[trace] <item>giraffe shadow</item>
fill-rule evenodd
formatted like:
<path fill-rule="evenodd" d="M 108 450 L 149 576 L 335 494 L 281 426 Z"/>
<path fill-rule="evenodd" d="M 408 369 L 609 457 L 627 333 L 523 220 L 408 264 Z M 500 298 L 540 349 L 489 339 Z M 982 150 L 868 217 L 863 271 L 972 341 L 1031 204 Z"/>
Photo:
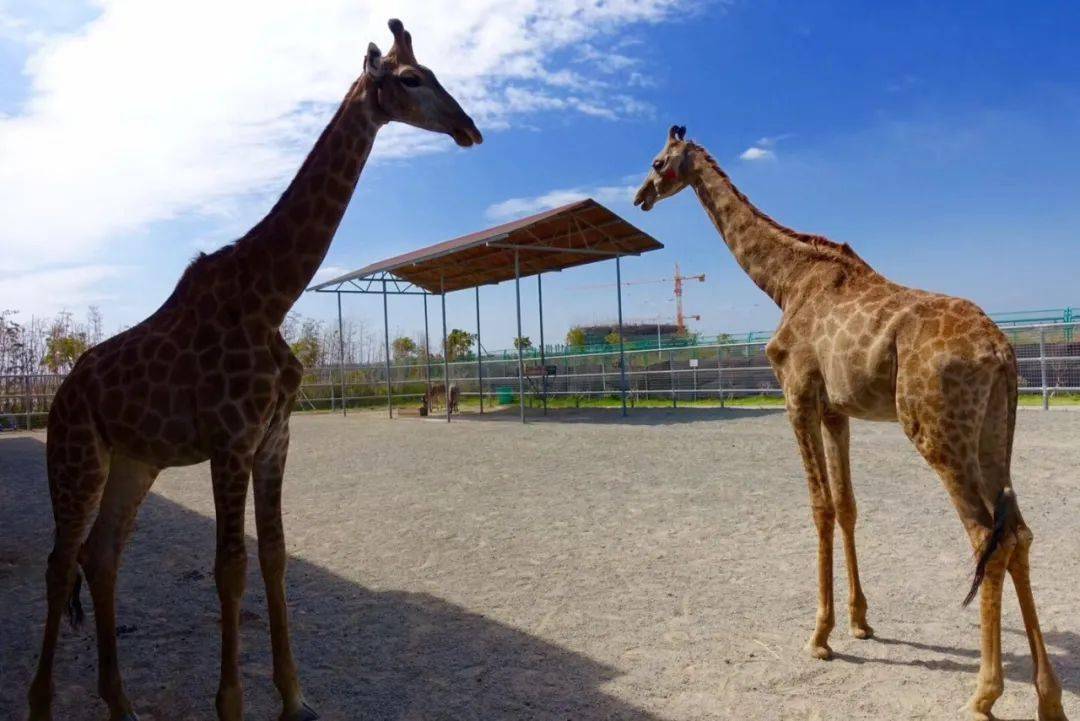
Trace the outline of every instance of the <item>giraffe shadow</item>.
<path fill-rule="evenodd" d="M 291 557 L 288 574 L 293 643 L 307 697 L 324 719 L 486 721 L 503 719 L 661 721 L 656 717 L 600 690 L 620 674 L 620 670 L 427 593 L 370 588 L 297 557 Z M 139 525 L 125 554 L 118 592 L 121 666 L 129 695 L 143 719 L 183 721 L 212 718 L 219 648 L 218 610 L 212 568 L 215 521 L 152 493 L 140 511 Z M 0 719 L 23 719 L 26 709 L 24 698 L 37 658 L 44 612 L 44 570 L 52 529 L 41 436 L 0 438 L 0 664 Z M 254 556 L 249 559 L 248 589 L 242 611 L 243 665 L 247 719 L 277 719 L 279 701 L 273 684 L 264 592 Z M 96 650 L 92 622 L 80 630 L 64 629 L 57 658 L 55 717 L 77 721 L 105 718 L 105 708 L 96 695 Z"/>
<path fill-rule="evenodd" d="M 934 671 L 961 672 L 974 675 L 978 672 L 981 653 L 976 649 L 875 636 L 871 641 L 887 646 L 903 647 L 947 657 L 908 659 L 869 658 L 840 653 L 833 654 L 837 660 L 855 664 L 874 664 L 919 667 Z M 1072 631 L 1044 631 L 1044 639 L 1054 668 L 1065 691 L 1080 695 L 1080 635 Z M 1032 660 L 1029 653 L 1002 652 L 1002 665 L 1004 676 L 1008 681 L 1031 684 L 1033 672 Z M 1025 630 L 1003 626 L 1002 633 L 1026 637 Z M 978 625 L 971 626 L 977 638 Z"/>

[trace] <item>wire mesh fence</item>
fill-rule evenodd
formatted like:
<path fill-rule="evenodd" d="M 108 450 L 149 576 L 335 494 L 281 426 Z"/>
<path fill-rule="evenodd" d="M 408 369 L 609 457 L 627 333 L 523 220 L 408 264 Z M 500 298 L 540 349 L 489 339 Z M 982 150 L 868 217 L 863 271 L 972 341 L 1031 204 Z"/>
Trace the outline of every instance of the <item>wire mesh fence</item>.
<path fill-rule="evenodd" d="M 576 404 L 620 397 L 624 382 L 619 350 L 615 348 L 600 352 L 542 354 L 534 348 L 523 354 L 523 373 L 519 381 L 516 351 L 445 363 L 438 359 L 405 363 L 333 366 L 308 369 L 304 378 L 297 404 L 297 410 L 339 410 L 344 407 L 391 406 L 398 408 L 418 407 L 431 386 L 442 387 L 447 374 L 466 405 L 494 405 L 518 403 L 519 387 L 523 387 L 526 399 L 534 403 L 545 397 L 551 403 Z M 765 356 L 766 337 L 747 342 L 705 344 L 626 350 L 625 385 L 630 402 L 715 403 L 752 396 L 782 396 L 779 384 Z M 1017 353 L 1020 392 L 1041 396 L 1044 407 L 1063 396 L 1080 402 L 1080 322 L 1002 327 Z M 24 429 L 44 426 L 50 401 L 64 376 L 54 375 L 0 376 L 0 429 Z"/>

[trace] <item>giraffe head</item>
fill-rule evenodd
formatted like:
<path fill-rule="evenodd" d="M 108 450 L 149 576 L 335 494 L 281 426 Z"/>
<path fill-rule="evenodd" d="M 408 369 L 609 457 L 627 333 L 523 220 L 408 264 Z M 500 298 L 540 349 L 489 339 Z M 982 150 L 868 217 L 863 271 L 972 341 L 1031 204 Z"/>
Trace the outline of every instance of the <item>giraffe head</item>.
<path fill-rule="evenodd" d="M 441 85 L 433 72 L 418 62 L 413 51 L 411 36 L 399 19 L 390 19 L 389 27 L 394 36 L 394 45 L 385 56 L 373 42 L 369 44 L 364 64 L 364 72 L 371 77 L 377 87 L 377 100 L 379 108 L 388 120 L 399 121 L 422 129 L 449 134 L 459 146 L 466 147 L 482 142 L 482 135 L 474 123 L 457 102 Z"/>
<path fill-rule="evenodd" d="M 642 210 L 649 211 L 656 201 L 676 194 L 690 183 L 689 149 L 691 145 L 685 140 L 686 127 L 674 125 L 670 128 L 666 145 L 652 162 L 651 168 L 644 182 L 635 195 L 634 204 L 641 206 Z"/>

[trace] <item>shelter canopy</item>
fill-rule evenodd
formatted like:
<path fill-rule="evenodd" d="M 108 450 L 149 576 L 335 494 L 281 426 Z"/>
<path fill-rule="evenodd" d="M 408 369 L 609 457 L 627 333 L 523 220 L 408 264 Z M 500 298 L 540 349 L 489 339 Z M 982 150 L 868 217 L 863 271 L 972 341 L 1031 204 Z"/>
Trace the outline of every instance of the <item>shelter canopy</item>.
<path fill-rule="evenodd" d="M 438 294 L 515 279 L 515 253 L 520 267 L 520 276 L 529 276 L 622 256 L 637 255 L 664 247 L 661 243 L 592 199 L 585 199 L 550 210 L 381 261 L 314 286 L 310 290 L 327 292 L 364 290 L 372 281 L 401 281 L 431 293 Z"/>

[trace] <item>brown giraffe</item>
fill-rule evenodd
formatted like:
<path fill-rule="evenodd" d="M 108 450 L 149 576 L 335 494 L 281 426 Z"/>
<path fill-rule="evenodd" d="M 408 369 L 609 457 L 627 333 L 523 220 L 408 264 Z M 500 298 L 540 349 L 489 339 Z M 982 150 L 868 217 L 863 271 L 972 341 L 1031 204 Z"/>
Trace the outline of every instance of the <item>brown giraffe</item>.
<path fill-rule="evenodd" d="M 40 663 L 29 693 L 31 720 L 51 719 L 52 667 L 61 614 L 69 600 L 76 617 L 79 613 L 77 564 L 82 567 L 94 601 L 99 655 L 99 690 L 113 721 L 137 719 L 122 686 L 117 657 L 114 594 L 119 558 L 139 506 L 161 468 L 210 461 L 217 522 L 215 572 L 222 617 L 221 673 L 215 708 L 222 721 L 242 719 L 242 694 L 239 667 L 239 617 L 246 570 L 244 511 L 249 481 L 253 479 L 259 558 L 267 593 L 275 682 L 283 700 L 283 721 L 299 721 L 318 718 L 303 699 L 289 642 L 284 581 L 286 555 L 280 508 L 282 482 L 289 439 L 288 420 L 303 370 L 278 332 L 280 324 L 321 263 L 348 204 L 379 129 L 392 120 L 451 135 L 461 147 L 483 142 L 474 123 L 428 69 L 416 62 L 409 34 L 398 20 L 389 21 L 395 44 L 384 58 L 374 43 L 368 47 L 363 70 L 292 182 L 270 213 L 242 238 L 210 255 L 201 255 L 187 268 L 169 299 L 147 320 L 85 353 L 59 390 L 48 418 L 47 463 L 56 534 L 47 572 L 48 611 Z M 94 511 L 97 517 L 83 542 Z"/>
<path fill-rule="evenodd" d="M 991 707 L 1003 690 L 1000 631 L 1001 594 L 1006 570 L 1012 575 L 1033 656 L 1040 721 L 1064 720 L 1060 686 L 1043 643 L 1030 584 L 1028 556 L 1033 536 L 1020 515 L 1009 474 L 1017 399 L 1016 361 L 1010 344 L 994 323 L 969 301 L 900 286 L 879 275 L 848 246 L 785 228 L 751 205 L 703 147 L 685 139 L 685 128 L 675 126 L 634 201 L 645 210 L 690 185 L 742 268 L 782 309 L 782 320 L 765 351 L 784 391 L 788 413 L 804 463 L 818 538 L 818 607 L 815 631 L 807 647 L 813 656 L 826 660 L 832 655 L 827 641 L 834 624 L 832 568 L 834 524 L 839 520 L 848 570 L 851 634 L 868 639 L 873 632 L 866 620 L 867 604 L 859 581 L 854 538 L 856 506 L 851 486 L 849 460 L 849 418 L 899 422 L 907 436 L 944 482 L 978 557 L 970 601 L 981 583 L 981 663 L 976 692 L 970 704 L 973 719 L 991 719 Z"/>

